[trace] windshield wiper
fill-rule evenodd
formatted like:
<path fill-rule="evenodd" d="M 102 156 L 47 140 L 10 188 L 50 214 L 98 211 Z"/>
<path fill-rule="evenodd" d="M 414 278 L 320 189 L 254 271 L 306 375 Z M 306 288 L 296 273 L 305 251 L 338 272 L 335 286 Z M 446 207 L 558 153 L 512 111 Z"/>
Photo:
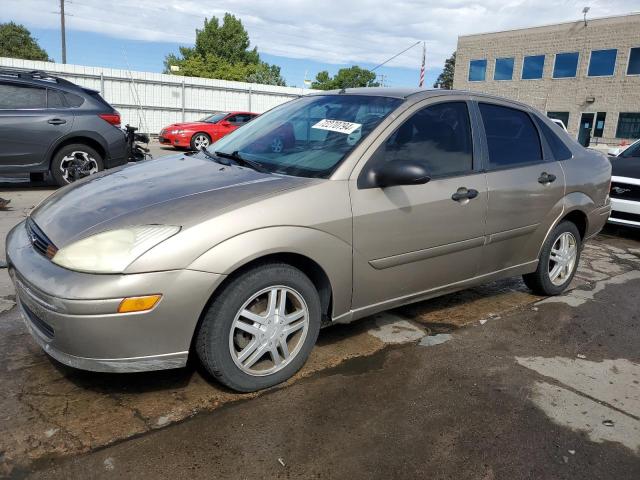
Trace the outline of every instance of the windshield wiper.
<path fill-rule="evenodd" d="M 230 166 L 232 164 L 231 163 L 223 159 L 221 156 L 212 154 L 206 149 L 200 149 L 199 151 L 203 153 L 208 157 L 215 161 L 217 163 L 219 163 L 226 166 Z"/>
<path fill-rule="evenodd" d="M 271 172 L 258 162 L 242 157 L 237 150 L 229 154 L 224 152 L 218 151 L 214 152 L 218 157 L 225 158 L 233 160 L 237 163 L 242 165 L 247 166 L 259 172 L 264 173 L 269 173 Z"/>

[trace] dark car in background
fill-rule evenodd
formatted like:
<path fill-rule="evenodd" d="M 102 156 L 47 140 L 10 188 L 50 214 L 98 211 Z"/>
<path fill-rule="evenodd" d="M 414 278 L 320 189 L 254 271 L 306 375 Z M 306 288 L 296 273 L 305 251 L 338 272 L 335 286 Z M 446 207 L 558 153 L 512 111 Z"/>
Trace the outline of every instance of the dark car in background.
<path fill-rule="evenodd" d="M 257 113 L 238 111 L 231 112 L 220 112 L 214 113 L 194 122 L 177 123 L 169 125 L 161 130 L 159 138 L 159 142 L 163 145 L 186 149 L 199 150 L 206 148 L 212 143 L 222 138 L 253 119 L 259 115 Z"/>
<path fill-rule="evenodd" d="M 79 86 L 67 80 L 39 71 L 29 71 L 14 69 L 0 68 L 0 174 L 12 174 L 29 173 L 33 179 L 48 173 L 58 185 L 65 185 L 78 179 L 105 169 L 116 167 L 127 162 L 127 145 L 124 132 L 120 128 L 120 115 L 97 91 Z"/>
<path fill-rule="evenodd" d="M 611 215 L 609 219 L 609 223 L 625 226 L 640 228 L 640 139 L 616 156 L 611 158 L 612 170 L 612 181 L 610 194 L 612 209 Z"/>

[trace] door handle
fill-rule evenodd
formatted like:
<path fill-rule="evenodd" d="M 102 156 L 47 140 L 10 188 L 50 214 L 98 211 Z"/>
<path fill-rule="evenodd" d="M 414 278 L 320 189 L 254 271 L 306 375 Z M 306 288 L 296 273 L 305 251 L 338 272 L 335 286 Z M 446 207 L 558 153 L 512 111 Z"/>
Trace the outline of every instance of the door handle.
<path fill-rule="evenodd" d="M 66 124 L 66 120 L 58 118 L 55 118 L 48 120 L 48 123 L 53 125 L 57 125 Z"/>
<path fill-rule="evenodd" d="M 464 202 L 465 200 L 469 200 L 473 199 L 477 197 L 479 193 L 476 189 L 468 189 L 465 187 L 460 187 L 453 195 L 452 193 L 451 199 L 458 202 Z"/>
<path fill-rule="evenodd" d="M 556 175 L 547 173 L 548 172 L 542 172 L 539 178 L 538 177 L 538 182 L 542 184 L 548 184 L 553 182 L 557 179 Z"/>

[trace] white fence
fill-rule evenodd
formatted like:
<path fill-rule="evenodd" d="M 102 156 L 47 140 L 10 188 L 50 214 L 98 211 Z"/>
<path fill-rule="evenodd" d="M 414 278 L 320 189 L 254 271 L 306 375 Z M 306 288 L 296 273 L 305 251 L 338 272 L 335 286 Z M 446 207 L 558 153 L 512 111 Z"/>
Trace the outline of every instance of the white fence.
<path fill-rule="evenodd" d="M 243 110 L 261 113 L 275 106 L 312 91 L 307 89 L 276 86 L 144 72 L 16 59 L 0 57 L 0 66 L 45 71 L 67 79 L 82 86 L 100 91 L 103 97 L 121 113 L 123 125 L 127 123 L 139 127 L 141 131 L 157 134 L 165 126 L 172 123 L 196 120 L 215 111 Z"/>

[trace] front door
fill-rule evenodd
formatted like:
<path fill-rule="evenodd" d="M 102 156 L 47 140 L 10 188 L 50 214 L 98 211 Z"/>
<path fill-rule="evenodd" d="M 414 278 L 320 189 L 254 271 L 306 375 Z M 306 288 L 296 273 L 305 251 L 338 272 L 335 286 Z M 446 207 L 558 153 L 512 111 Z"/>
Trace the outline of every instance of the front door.
<path fill-rule="evenodd" d="M 474 145 L 468 104 L 463 97 L 453 101 L 428 100 L 412 107 L 402 114 L 371 147 L 367 152 L 373 152 L 360 170 L 357 166 L 350 184 L 353 218 L 354 264 L 353 309 L 367 311 L 374 304 L 385 305 L 473 277 L 476 273 L 484 240 L 487 198 L 485 176 L 474 163 Z M 432 179 L 427 184 L 379 188 L 366 183 L 378 166 L 394 161 L 421 162 L 427 169 Z"/>
<path fill-rule="evenodd" d="M 487 239 L 483 252 L 479 274 L 486 274 L 511 268 L 519 268 L 536 261 L 540 248 L 550 227 L 562 212 L 562 201 L 565 185 L 564 174 L 559 162 L 554 159 L 545 159 L 541 139 L 531 116 L 525 111 L 497 103 L 481 101 L 478 105 L 487 140 L 487 159 L 486 163 L 488 195 Z"/>
<path fill-rule="evenodd" d="M 592 135 L 592 131 L 594 123 L 594 113 L 582 113 L 581 118 L 578 136 L 578 142 L 585 147 L 589 147 Z"/>

